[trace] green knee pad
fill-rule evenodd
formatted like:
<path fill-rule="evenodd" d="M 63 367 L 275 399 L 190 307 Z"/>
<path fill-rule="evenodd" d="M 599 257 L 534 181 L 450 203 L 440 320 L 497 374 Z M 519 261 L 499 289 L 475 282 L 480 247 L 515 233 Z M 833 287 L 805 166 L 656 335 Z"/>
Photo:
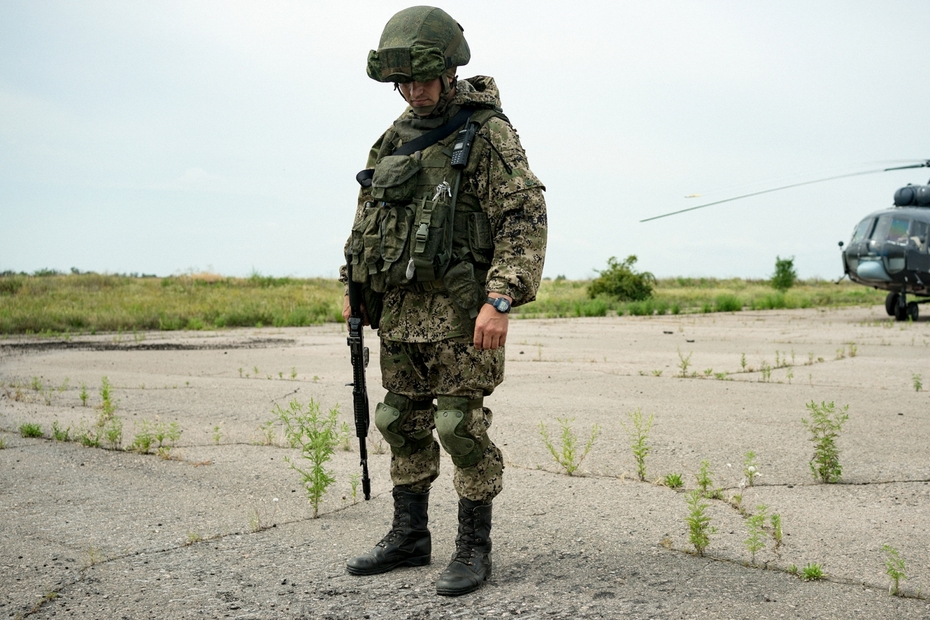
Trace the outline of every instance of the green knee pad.
<path fill-rule="evenodd" d="M 470 410 L 482 407 L 483 399 L 469 399 L 462 397 L 439 396 L 437 400 L 437 411 L 435 415 L 435 423 L 441 444 L 450 455 L 454 464 L 460 468 L 467 468 L 476 465 L 481 459 L 490 442 L 486 434 L 482 433 L 480 437 L 473 436 L 465 429 L 466 415 Z"/>
<path fill-rule="evenodd" d="M 415 408 L 415 404 L 422 406 L 426 403 L 420 403 L 398 394 L 388 392 L 383 402 L 377 404 L 375 412 L 375 424 L 391 448 L 393 454 L 400 456 L 408 456 L 427 446 L 432 442 L 431 431 L 427 428 L 413 436 L 402 434 L 400 428 L 403 422 Z"/>

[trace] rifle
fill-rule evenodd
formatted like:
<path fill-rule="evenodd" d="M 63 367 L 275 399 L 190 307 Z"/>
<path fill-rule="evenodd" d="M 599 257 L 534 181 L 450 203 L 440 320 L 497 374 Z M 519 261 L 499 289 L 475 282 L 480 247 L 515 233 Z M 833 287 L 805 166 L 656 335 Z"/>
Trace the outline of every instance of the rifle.
<path fill-rule="evenodd" d="M 351 257 L 347 257 L 348 289 L 349 294 L 350 314 L 348 321 L 349 334 L 346 342 L 350 348 L 351 361 L 353 369 L 353 382 L 349 384 L 353 387 L 353 407 L 357 437 L 359 438 L 360 452 L 360 464 L 362 468 L 362 487 L 365 500 L 370 500 L 371 491 L 367 460 L 367 451 L 366 440 L 370 423 L 369 416 L 370 412 L 365 375 L 365 370 L 369 361 L 369 349 L 364 346 L 363 335 L 363 326 L 364 320 L 361 306 L 363 298 L 360 284 L 352 282 L 351 265 Z"/>

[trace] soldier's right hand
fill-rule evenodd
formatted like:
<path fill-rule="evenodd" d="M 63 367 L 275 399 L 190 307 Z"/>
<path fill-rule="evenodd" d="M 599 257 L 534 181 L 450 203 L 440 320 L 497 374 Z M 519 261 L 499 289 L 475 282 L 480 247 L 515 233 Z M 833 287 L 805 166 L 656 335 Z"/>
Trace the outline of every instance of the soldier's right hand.
<path fill-rule="evenodd" d="M 347 323 L 351 313 L 351 308 L 348 295 L 344 295 L 344 304 L 342 314 L 343 318 Z M 363 318 L 362 324 L 366 326 L 370 324 L 364 304 L 359 307 Z"/>

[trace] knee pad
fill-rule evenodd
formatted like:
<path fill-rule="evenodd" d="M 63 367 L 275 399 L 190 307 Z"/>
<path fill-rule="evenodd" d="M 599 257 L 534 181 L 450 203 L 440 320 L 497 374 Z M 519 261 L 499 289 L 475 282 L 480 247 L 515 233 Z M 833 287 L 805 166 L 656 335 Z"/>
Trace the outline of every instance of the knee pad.
<path fill-rule="evenodd" d="M 472 435 L 466 427 L 468 412 L 474 409 L 482 407 L 483 398 L 469 399 L 462 397 L 439 396 L 437 400 L 437 411 L 435 415 L 435 423 L 441 444 L 450 455 L 454 464 L 460 468 L 467 468 L 476 465 L 481 459 L 490 442 L 486 434 L 482 433 L 478 436 Z"/>
<path fill-rule="evenodd" d="M 391 447 L 392 453 L 401 456 L 407 456 L 429 445 L 432 441 L 430 429 L 426 429 L 412 436 L 405 434 L 400 430 L 403 422 L 417 406 L 424 407 L 426 403 L 411 400 L 407 397 L 388 391 L 383 402 L 377 404 L 375 412 L 375 423 L 385 440 Z"/>

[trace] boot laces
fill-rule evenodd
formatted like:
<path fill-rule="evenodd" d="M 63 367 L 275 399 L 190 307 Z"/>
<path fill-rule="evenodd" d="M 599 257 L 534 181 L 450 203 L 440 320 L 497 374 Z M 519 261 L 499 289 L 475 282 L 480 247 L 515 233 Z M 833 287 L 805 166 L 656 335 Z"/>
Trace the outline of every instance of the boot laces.
<path fill-rule="evenodd" d="M 473 565 L 472 559 L 477 556 L 477 550 L 474 548 L 483 542 L 476 534 L 476 529 L 473 523 L 467 522 L 462 524 L 460 533 L 456 540 L 456 550 L 451 561 L 461 563 L 467 565 Z"/>
<path fill-rule="evenodd" d="M 398 510 L 395 513 L 391 528 L 388 532 L 377 545 L 383 548 L 397 540 L 402 539 L 408 527 L 408 521 L 406 513 Z"/>

